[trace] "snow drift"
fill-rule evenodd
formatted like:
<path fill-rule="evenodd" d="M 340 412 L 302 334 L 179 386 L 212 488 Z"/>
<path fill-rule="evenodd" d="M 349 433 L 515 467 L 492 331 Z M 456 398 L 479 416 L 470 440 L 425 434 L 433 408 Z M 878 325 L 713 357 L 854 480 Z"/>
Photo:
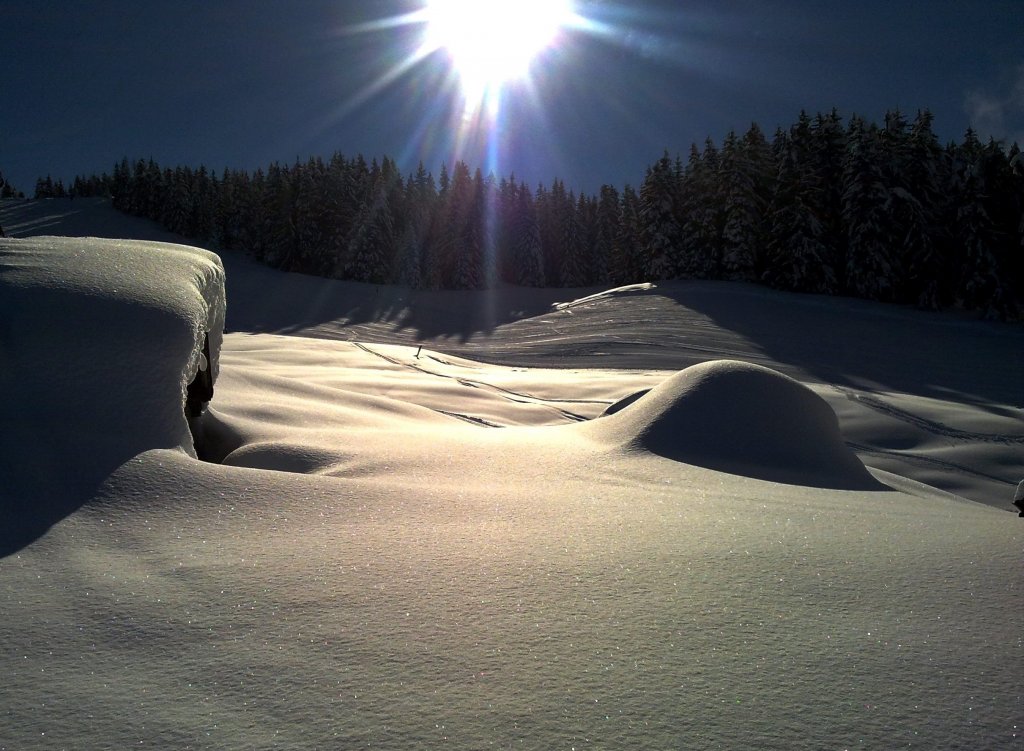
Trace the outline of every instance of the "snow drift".
<path fill-rule="evenodd" d="M 0 416 L 0 466 L 5 483 L 0 500 L 39 511 L 48 503 L 72 505 L 121 463 L 144 450 L 171 447 L 195 455 L 183 407 L 187 386 L 199 370 L 204 338 L 208 336 L 212 374 L 216 379 L 225 312 L 224 273 L 218 256 L 199 248 L 151 242 L 44 237 L 29 239 L 0 239 L 0 351 L 3 357 L 0 386 L 6 398 Z"/>
<path fill-rule="evenodd" d="M 821 397 L 792 378 L 765 367 L 737 361 L 720 360 L 694 365 L 676 374 L 640 397 L 627 397 L 625 406 L 608 408 L 609 415 L 583 428 L 601 440 L 621 446 L 642 449 L 665 457 L 734 474 L 793 484 L 842 489 L 866 489 L 880 487 L 843 440 L 835 413 Z"/>

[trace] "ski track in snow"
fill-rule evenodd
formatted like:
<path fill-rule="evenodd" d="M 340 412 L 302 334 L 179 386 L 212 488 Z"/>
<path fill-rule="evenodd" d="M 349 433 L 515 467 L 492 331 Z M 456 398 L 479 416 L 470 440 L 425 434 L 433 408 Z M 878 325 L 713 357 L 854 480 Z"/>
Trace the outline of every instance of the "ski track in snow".
<path fill-rule="evenodd" d="M 899 464 L 908 463 L 912 465 L 917 465 L 982 479 L 1004 485 L 1011 491 L 1015 483 L 989 473 L 957 463 L 928 456 L 890 449 L 882 449 L 846 440 L 846 445 L 860 455 L 876 456 L 894 460 Z"/>
<path fill-rule="evenodd" d="M 1024 435 L 1017 436 L 969 431 L 961 430 L 914 414 L 889 403 L 879 397 L 847 389 L 833 384 L 832 388 L 849 400 L 865 406 L 887 416 L 911 425 L 934 435 L 959 441 L 1006 444 L 1011 445 L 1024 445 Z"/>
<path fill-rule="evenodd" d="M 366 352 L 397 366 L 408 368 L 427 375 L 453 380 L 465 387 L 484 389 L 512 402 L 547 407 L 569 421 L 582 422 L 589 418 L 555 406 L 551 403 L 608 404 L 612 403 L 606 401 L 555 399 L 545 399 L 507 389 L 482 381 L 469 379 L 465 377 L 432 371 L 416 363 L 407 363 L 375 350 L 365 344 L 358 342 L 352 342 L 356 347 Z M 474 422 L 497 427 L 477 418 L 467 418 Z"/>

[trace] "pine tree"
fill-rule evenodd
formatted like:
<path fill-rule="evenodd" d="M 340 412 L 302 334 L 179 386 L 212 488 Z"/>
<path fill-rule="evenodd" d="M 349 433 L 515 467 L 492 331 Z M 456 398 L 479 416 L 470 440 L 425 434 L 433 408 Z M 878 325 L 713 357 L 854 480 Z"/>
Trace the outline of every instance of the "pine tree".
<path fill-rule="evenodd" d="M 960 267 L 961 273 L 957 286 L 959 298 L 965 308 L 979 311 L 987 318 L 1006 318 L 1012 315 L 1015 308 L 1011 283 L 1003 274 L 1002 249 L 1006 245 L 999 226 L 992 216 L 993 201 L 989 192 L 992 188 L 993 162 L 1005 157 L 997 145 L 982 146 L 973 130 L 968 128 L 963 143 L 953 151 L 952 179 L 950 187 L 955 209 L 955 240 L 962 253 Z"/>
<path fill-rule="evenodd" d="M 311 158 L 306 164 L 296 163 L 291 172 L 291 189 L 294 197 L 291 215 L 291 220 L 294 226 L 294 251 L 290 260 L 289 270 L 305 273 L 317 273 L 321 270 L 323 262 L 323 244 L 321 236 L 321 223 L 319 219 L 320 205 L 320 189 L 319 184 L 322 178 L 323 163 Z"/>
<path fill-rule="evenodd" d="M 818 238 L 824 248 L 822 261 L 830 266 L 832 273 L 823 275 L 833 278 L 835 283 L 827 286 L 831 290 L 844 288 L 845 280 L 847 234 L 843 220 L 844 167 L 847 148 L 847 133 L 837 109 L 832 109 L 828 115 L 818 114 L 811 123 L 807 141 L 808 149 L 806 160 L 813 178 L 814 189 L 813 202 L 809 207 L 822 227 Z M 805 200 L 811 200 L 813 196 L 805 196 Z"/>
<path fill-rule="evenodd" d="M 513 269 L 515 273 L 514 282 L 520 286 L 539 287 L 544 286 L 543 257 L 541 247 L 540 230 L 532 195 L 527 185 L 523 182 L 517 190 L 517 206 L 513 228 Z"/>
<path fill-rule="evenodd" d="M 483 243 L 483 235 L 470 227 L 477 213 L 474 180 L 470 173 L 468 165 L 460 160 L 455 163 L 450 179 L 446 171 L 442 170 L 442 189 L 440 195 L 439 220 L 436 227 L 431 268 L 432 286 L 443 288 L 461 288 L 473 276 L 464 256 L 467 252 L 474 257 L 482 253 L 482 244 L 467 251 L 466 242 Z"/>
<path fill-rule="evenodd" d="M 18 192 L 10 182 L 3 177 L 2 173 L 0 173 L 0 198 L 5 199 L 17 197 Z"/>
<path fill-rule="evenodd" d="M 436 191 L 432 177 L 425 169 L 421 161 L 414 177 L 407 181 L 407 193 L 404 204 L 407 212 L 405 229 L 403 231 L 399 248 L 400 257 L 398 276 L 400 282 L 412 288 L 417 288 L 423 285 L 423 264 L 436 196 Z"/>
<path fill-rule="evenodd" d="M 264 261 L 266 256 L 266 246 L 264 236 L 263 207 L 266 203 L 266 179 L 262 168 L 257 168 L 251 177 L 246 182 L 246 189 L 241 197 L 239 211 L 239 246 L 252 254 L 257 260 Z"/>
<path fill-rule="evenodd" d="M 646 278 L 641 247 L 641 236 L 640 199 L 635 189 L 628 184 L 624 187 L 620 203 L 618 230 L 609 264 L 609 274 L 613 283 L 622 285 L 643 282 Z"/>
<path fill-rule="evenodd" d="M 584 239 L 580 220 L 581 216 L 580 204 L 576 199 L 574 193 L 570 191 L 566 202 L 562 224 L 562 253 L 560 275 L 561 285 L 567 287 L 578 287 L 587 285 L 587 277 Z"/>
<path fill-rule="evenodd" d="M 114 166 L 111 183 L 112 206 L 122 212 L 128 212 L 128 208 L 130 199 L 131 175 L 131 170 L 126 156 L 119 163 Z"/>
<path fill-rule="evenodd" d="M 215 224 L 216 198 L 219 188 L 214 179 L 202 164 L 194 175 L 192 194 L 192 210 L 190 220 L 188 237 L 195 239 L 202 243 L 208 243 L 213 236 Z"/>
<path fill-rule="evenodd" d="M 846 268 L 846 280 L 849 292 L 859 297 L 881 301 L 892 301 L 896 279 L 892 254 L 892 242 L 888 218 L 889 190 L 883 173 L 884 159 L 877 127 L 854 117 L 849 124 L 849 146 L 844 172 L 843 216 L 848 235 L 848 250 Z"/>
<path fill-rule="evenodd" d="M 456 254 L 454 276 L 454 288 L 459 289 L 484 289 L 486 278 L 485 260 L 489 243 L 487 220 L 487 188 L 479 168 L 475 173 L 471 183 L 469 199 L 462 214 L 459 229 L 459 246 Z"/>
<path fill-rule="evenodd" d="M 544 275 L 549 285 L 561 287 L 567 286 L 562 277 L 565 251 L 566 226 L 569 214 L 575 212 L 575 204 L 570 201 L 564 185 L 560 180 L 554 179 L 549 191 L 540 186 L 537 191 L 535 199 L 541 238 L 541 245 L 544 262 Z"/>
<path fill-rule="evenodd" d="M 289 168 L 283 167 L 278 163 L 272 163 L 267 171 L 263 197 L 261 218 L 262 227 L 261 236 L 265 259 L 271 266 L 288 269 L 295 250 L 293 212 L 294 199 Z"/>
<path fill-rule="evenodd" d="M 897 194 L 895 199 L 896 217 L 902 236 L 903 253 L 904 289 L 901 298 L 926 309 L 936 309 L 951 304 L 953 297 L 949 252 L 950 242 L 942 231 L 940 218 L 945 212 L 946 195 L 942 185 L 949 181 L 941 147 L 931 128 L 933 117 L 927 110 L 918 113 L 906 139 L 901 142 L 897 157 L 900 188 L 906 195 Z"/>
<path fill-rule="evenodd" d="M 1013 203 L 1010 207 L 1009 225 L 1007 231 L 1007 252 L 1006 275 L 1015 288 L 1015 296 L 1018 306 L 1024 305 L 1024 155 L 1018 143 L 1014 142 L 1008 152 L 1009 173 L 1007 180 L 1010 187 L 1007 192 L 1008 196 L 1012 197 Z"/>
<path fill-rule="evenodd" d="M 242 173 L 234 173 L 225 168 L 220 181 L 220 191 L 216 198 L 215 227 L 214 241 L 218 247 L 229 250 L 235 249 L 239 247 L 240 194 L 244 191 L 244 185 L 241 181 Z"/>
<path fill-rule="evenodd" d="M 723 145 L 719 169 L 719 180 L 723 197 L 722 264 L 724 278 L 741 281 L 755 281 L 761 274 L 761 257 L 766 239 L 765 218 L 770 170 L 770 152 L 762 133 L 755 123 L 741 141 L 731 134 Z"/>
<path fill-rule="evenodd" d="M 640 216 L 641 224 L 640 235 L 645 261 L 645 272 L 649 279 L 671 279 L 677 275 L 680 265 L 679 253 L 682 240 L 682 232 L 677 214 L 678 198 L 678 185 L 673 164 L 667 152 L 648 170 L 640 191 Z"/>
<path fill-rule="evenodd" d="M 349 265 L 344 276 L 355 281 L 377 284 L 384 284 L 389 282 L 391 262 L 395 251 L 395 239 L 393 218 L 388 201 L 388 195 L 378 171 L 376 186 L 362 207 L 353 229 L 348 251 Z"/>
<path fill-rule="evenodd" d="M 189 224 L 192 212 L 192 174 L 189 168 L 177 167 L 172 174 L 172 179 L 168 181 L 167 189 L 167 200 L 165 204 L 164 221 L 165 228 L 172 232 L 187 236 L 190 230 Z"/>
<path fill-rule="evenodd" d="M 678 214 L 681 227 L 681 236 L 679 260 L 676 266 L 676 275 L 681 277 L 712 279 L 722 277 L 722 235 L 724 219 L 719 178 L 719 152 L 709 137 L 702 152 L 695 145 L 691 145 L 689 158 L 682 176 L 679 192 L 679 207 Z"/>
<path fill-rule="evenodd" d="M 596 212 L 595 227 L 595 235 L 592 256 L 592 283 L 606 283 L 610 278 L 610 265 L 615 254 L 615 246 L 620 233 L 620 194 L 612 185 L 603 185 L 600 190 L 600 196 Z"/>
<path fill-rule="evenodd" d="M 773 149 L 780 160 L 774 195 L 770 208 L 771 223 L 766 264 L 762 279 L 771 286 L 784 290 L 817 293 L 832 293 L 835 289 L 835 279 L 829 249 L 823 241 L 825 230 L 814 207 L 819 203 L 818 187 L 805 142 L 801 148 L 800 131 L 796 129 L 790 133 L 778 133 Z"/>

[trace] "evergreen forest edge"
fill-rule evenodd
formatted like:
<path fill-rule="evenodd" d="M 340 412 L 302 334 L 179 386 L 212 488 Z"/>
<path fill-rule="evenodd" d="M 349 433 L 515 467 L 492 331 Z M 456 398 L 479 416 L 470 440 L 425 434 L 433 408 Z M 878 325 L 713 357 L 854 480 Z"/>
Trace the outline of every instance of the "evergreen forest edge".
<path fill-rule="evenodd" d="M 812 117 L 804 112 L 788 130 L 778 129 L 770 142 L 755 123 L 743 136 L 730 132 L 719 147 L 709 137 L 701 148 L 693 144 L 686 160 L 665 154 L 648 169 L 639 190 L 604 185 L 596 196 L 577 195 L 557 179 L 534 190 L 515 179 L 482 174 L 461 161 L 442 167 L 437 182 L 423 166 L 404 179 L 393 159 L 346 158 L 341 154 L 248 172 L 226 169 L 220 178 L 203 167 L 160 168 L 153 160 L 121 161 L 110 175 L 76 177 L 70 191 L 48 178 L 37 181 L 35 197 L 108 196 L 122 212 L 155 220 L 170 231 L 214 247 L 243 250 L 281 270 L 380 284 L 396 283 L 416 288 L 483 289 L 501 282 L 525 286 L 576 287 L 674 279 L 711 279 L 761 283 L 782 290 L 854 297 L 938 309 L 958 306 L 989 318 L 1016 319 L 1024 301 L 1024 161 L 1018 144 L 982 143 L 970 128 L 961 142 L 941 146 L 932 129 L 933 115 L 923 110 L 911 123 L 899 111 L 887 113 L 881 126 L 854 116 L 845 124 L 835 110 Z"/>

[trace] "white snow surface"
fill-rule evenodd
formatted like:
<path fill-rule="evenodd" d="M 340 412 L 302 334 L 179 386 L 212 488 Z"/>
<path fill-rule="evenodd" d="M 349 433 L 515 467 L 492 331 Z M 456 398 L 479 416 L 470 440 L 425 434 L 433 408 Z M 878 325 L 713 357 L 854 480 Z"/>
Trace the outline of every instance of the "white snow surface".
<path fill-rule="evenodd" d="M 1022 748 L 1022 524 L 1009 505 L 1024 470 L 1020 328 L 840 300 L 788 295 L 731 284 L 681 283 L 615 292 L 505 289 L 486 294 L 413 292 L 281 274 L 223 253 L 230 303 L 215 396 L 198 438 L 206 463 L 190 455 L 180 400 L 206 326 L 217 326 L 219 262 L 204 251 L 138 242 L 43 238 L 0 245 L 0 353 L 5 399 L 0 417 L 3 465 L 21 484 L 0 483 L 0 507 L 8 532 L 0 561 L 0 749 L 109 748 L 578 748 L 627 749 Z M 62 232 L 174 241 L 148 223 L 120 216 L 97 200 L 0 204 L 0 222 L 12 236 Z M 79 473 L 91 478 L 62 492 L 50 479 Z"/>

